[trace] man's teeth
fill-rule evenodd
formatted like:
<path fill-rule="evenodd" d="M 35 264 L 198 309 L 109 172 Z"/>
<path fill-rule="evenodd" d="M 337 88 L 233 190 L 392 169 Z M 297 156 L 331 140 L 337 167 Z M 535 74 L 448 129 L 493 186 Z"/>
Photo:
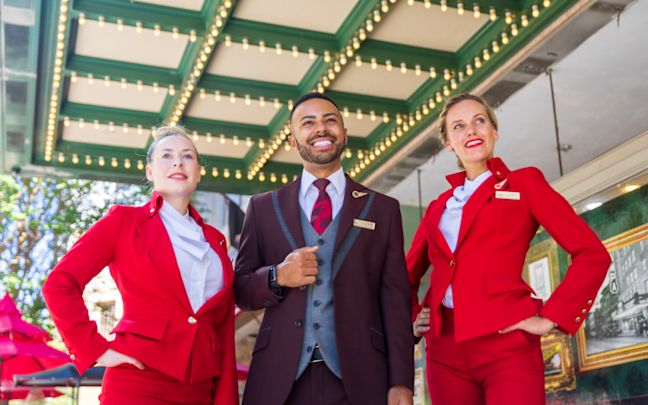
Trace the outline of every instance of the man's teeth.
<path fill-rule="evenodd" d="M 313 144 L 313 146 L 317 147 L 322 146 L 327 146 L 331 144 L 332 144 L 332 142 L 327 140 L 321 140 L 323 141 L 318 141 Z"/>

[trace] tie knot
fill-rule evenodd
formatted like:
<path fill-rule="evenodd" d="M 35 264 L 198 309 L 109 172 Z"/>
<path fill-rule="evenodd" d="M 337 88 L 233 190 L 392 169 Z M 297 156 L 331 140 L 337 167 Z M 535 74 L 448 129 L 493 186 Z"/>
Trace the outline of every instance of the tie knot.
<path fill-rule="evenodd" d="M 313 185 L 321 192 L 325 191 L 327 186 L 330 184 L 330 180 L 326 179 L 318 179 L 313 182 Z"/>

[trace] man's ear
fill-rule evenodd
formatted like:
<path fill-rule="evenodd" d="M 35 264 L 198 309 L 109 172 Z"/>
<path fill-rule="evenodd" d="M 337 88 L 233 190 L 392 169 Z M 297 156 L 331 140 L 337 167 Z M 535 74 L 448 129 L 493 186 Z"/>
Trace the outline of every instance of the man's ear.
<path fill-rule="evenodd" d="M 296 142 L 294 137 L 291 133 L 291 135 L 288 135 L 287 140 L 288 138 L 289 145 L 290 145 L 292 149 L 296 149 Z"/>

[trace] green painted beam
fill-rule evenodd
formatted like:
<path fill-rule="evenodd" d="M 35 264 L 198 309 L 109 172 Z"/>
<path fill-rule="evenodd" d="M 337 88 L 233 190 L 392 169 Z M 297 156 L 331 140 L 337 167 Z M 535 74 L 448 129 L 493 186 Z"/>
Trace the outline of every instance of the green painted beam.
<path fill-rule="evenodd" d="M 205 18 L 201 13 L 189 10 L 135 2 L 131 0 L 75 0 L 73 3 L 72 16 L 78 17 L 79 13 L 84 13 L 87 19 L 96 20 L 102 15 L 106 22 L 117 23 L 117 19 L 122 19 L 124 24 L 134 26 L 139 21 L 144 28 L 153 29 L 155 25 L 159 25 L 162 30 L 171 32 L 174 28 L 185 34 L 189 34 L 192 29 L 200 36 L 205 32 L 206 26 Z"/>
<path fill-rule="evenodd" d="M 277 45 L 275 44 L 280 43 L 284 52 L 290 52 L 293 45 L 297 46 L 301 52 L 305 53 L 312 48 L 316 54 L 321 55 L 326 51 L 333 53 L 338 49 L 338 44 L 335 35 L 319 32 L 300 29 L 255 21 L 239 19 L 231 17 L 225 27 L 224 34 L 218 38 L 223 42 L 225 35 L 229 35 L 234 42 L 241 43 L 246 37 L 251 45 L 258 45 L 260 41 L 264 41 L 269 53 Z"/>
<path fill-rule="evenodd" d="M 128 63 L 73 54 L 68 59 L 66 65 L 65 72 L 68 76 L 73 72 L 80 76 L 94 75 L 95 79 L 101 79 L 107 75 L 113 80 L 118 81 L 125 77 L 131 84 L 141 80 L 144 84 L 151 85 L 155 83 L 163 87 L 167 87 L 171 84 L 177 88 L 182 84 L 182 79 L 176 70 L 144 65 Z"/>
<path fill-rule="evenodd" d="M 146 112 L 131 110 L 103 107 L 94 105 L 90 105 L 67 102 L 64 102 L 59 115 L 59 121 L 64 117 L 68 117 L 72 120 L 84 119 L 86 123 L 92 123 L 95 119 L 104 124 L 112 121 L 115 125 L 119 125 L 126 123 L 132 126 L 141 125 L 144 127 L 160 126 L 161 122 L 157 113 Z"/>
<path fill-rule="evenodd" d="M 185 117 L 181 123 L 190 131 L 197 131 L 202 134 L 210 133 L 216 136 L 223 134 L 229 138 L 236 136 L 242 139 L 249 137 L 253 140 L 266 139 L 269 137 L 266 127 L 262 126 L 247 124 L 221 121 L 209 120 L 191 117 Z"/>
<path fill-rule="evenodd" d="M 416 65 L 420 65 L 421 69 L 421 74 L 428 75 L 430 67 L 435 67 L 438 72 L 445 68 L 454 68 L 457 64 L 457 58 L 454 53 L 418 47 L 375 40 L 368 39 L 363 42 L 362 46 L 355 54 L 361 56 L 364 63 L 369 63 L 371 58 L 375 58 L 379 64 L 385 64 L 388 59 L 397 70 L 403 61 L 409 69 L 414 69 Z"/>
<path fill-rule="evenodd" d="M 376 114 L 378 119 L 382 119 L 382 113 L 387 112 L 390 117 L 407 112 L 407 104 L 401 100 L 381 97 L 363 95 L 338 91 L 328 90 L 325 92 L 338 105 L 340 109 L 348 108 L 350 112 L 355 114 L 358 109 L 362 110 L 364 114 L 368 114 L 373 110 Z"/>
<path fill-rule="evenodd" d="M 483 27 L 460 48 L 457 53 L 457 69 L 463 69 L 468 62 L 474 65 L 474 57 L 479 55 L 480 59 L 482 55 L 481 53 L 484 48 L 488 48 L 493 53 L 491 49 L 491 42 L 494 40 L 501 42 L 499 36 L 505 29 L 507 25 L 504 20 L 501 19 L 490 23 Z"/>
<path fill-rule="evenodd" d="M 224 98 L 233 92 L 238 96 L 250 95 L 253 99 L 265 98 L 266 102 L 272 103 L 275 98 L 279 99 L 283 103 L 298 98 L 301 94 L 297 87 L 288 85 L 269 82 L 265 82 L 224 76 L 205 74 L 197 87 L 203 89 L 208 93 L 214 94 L 215 91 L 219 90 Z"/>

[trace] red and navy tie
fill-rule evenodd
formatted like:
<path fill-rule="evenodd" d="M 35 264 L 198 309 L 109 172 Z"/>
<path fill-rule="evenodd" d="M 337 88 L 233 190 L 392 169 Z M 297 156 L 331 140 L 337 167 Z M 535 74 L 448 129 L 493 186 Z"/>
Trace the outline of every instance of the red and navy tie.
<path fill-rule="evenodd" d="M 331 183 L 328 179 L 317 179 L 312 184 L 319 190 L 319 194 L 312 211 L 311 218 L 311 224 L 316 232 L 321 235 L 332 221 L 332 204 L 331 199 L 326 191 L 326 187 Z"/>

